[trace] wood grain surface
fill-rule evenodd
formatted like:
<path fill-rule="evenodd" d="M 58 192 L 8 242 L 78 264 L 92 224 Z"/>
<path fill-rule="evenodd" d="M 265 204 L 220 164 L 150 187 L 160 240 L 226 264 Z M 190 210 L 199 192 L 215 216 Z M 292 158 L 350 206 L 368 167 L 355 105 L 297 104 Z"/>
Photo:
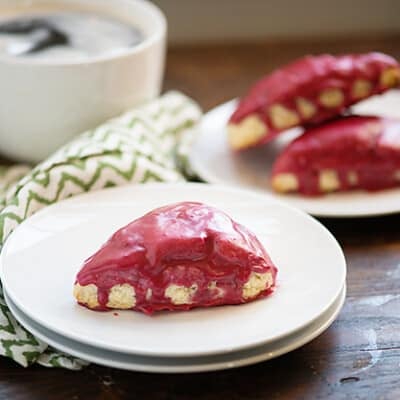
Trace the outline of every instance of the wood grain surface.
<path fill-rule="evenodd" d="M 0 357 L 0 399 L 23 400 L 34 399 L 109 400 L 130 399 L 167 400 L 307 399 L 400 399 L 400 214 L 379 218 L 351 219 L 324 219 L 320 221 L 333 232 L 343 246 L 348 264 L 348 295 L 343 311 L 328 331 L 304 347 L 280 358 L 248 367 L 219 372 L 185 375 L 157 375 L 120 371 L 93 365 L 80 372 L 74 372 L 36 367 L 23 369 L 10 360 Z M 335 41 L 286 43 L 268 43 L 208 46 L 188 48 L 177 48 L 169 50 L 165 88 L 181 90 L 196 99 L 205 110 L 243 93 L 254 80 L 278 66 L 304 54 L 355 52 L 377 50 L 386 52 L 400 58 L 400 37 L 371 38 Z"/>

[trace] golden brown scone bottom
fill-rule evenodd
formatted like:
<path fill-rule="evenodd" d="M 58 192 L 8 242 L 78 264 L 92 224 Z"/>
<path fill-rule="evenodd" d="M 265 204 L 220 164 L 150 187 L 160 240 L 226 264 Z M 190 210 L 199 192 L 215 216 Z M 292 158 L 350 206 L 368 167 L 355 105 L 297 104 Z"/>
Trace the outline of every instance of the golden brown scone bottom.
<path fill-rule="evenodd" d="M 129 284 L 124 284 L 120 285 L 115 285 L 109 290 L 107 306 L 110 309 L 134 309 L 136 304 L 135 288 Z M 248 300 L 256 297 L 262 292 L 272 287 L 273 283 L 273 276 L 271 272 L 260 273 L 252 272 L 242 288 L 242 294 L 243 300 Z M 172 284 L 167 287 L 164 292 L 165 300 L 175 305 L 179 305 L 192 304 L 193 298 L 199 288 L 195 283 L 188 287 Z M 74 296 L 79 303 L 84 305 L 89 308 L 94 309 L 98 308 L 99 304 L 98 297 L 98 289 L 96 285 L 92 284 L 81 286 L 78 282 L 74 286 Z M 223 289 L 219 288 L 217 282 L 213 281 L 208 285 L 208 289 L 213 296 L 224 297 Z M 151 302 L 151 289 L 147 289 L 146 301 Z"/>

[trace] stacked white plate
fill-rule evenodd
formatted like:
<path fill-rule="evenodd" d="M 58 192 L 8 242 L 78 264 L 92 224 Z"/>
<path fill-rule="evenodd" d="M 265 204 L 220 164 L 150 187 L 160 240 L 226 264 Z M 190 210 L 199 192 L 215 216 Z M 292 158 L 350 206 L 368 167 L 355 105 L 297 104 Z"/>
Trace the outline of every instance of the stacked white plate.
<path fill-rule="evenodd" d="M 81 195 L 46 208 L 21 224 L 7 240 L 0 257 L 0 270 L 7 303 L 18 321 L 34 334 L 57 349 L 95 363 L 123 369 L 154 372 L 197 372 L 237 367 L 273 358 L 303 345 L 322 333 L 336 318 L 344 302 L 346 266 L 343 254 L 335 239 L 324 227 L 311 217 L 266 195 L 226 187 L 200 184 L 148 184 L 122 187 Z M 150 317 L 133 311 L 95 312 L 77 305 L 72 295 L 72 286 L 82 262 L 102 245 L 114 231 L 150 210 L 162 205 L 188 200 L 201 202 L 221 208 L 234 219 L 250 228 L 262 242 L 279 270 L 276 290 L 271 296 L 245 305 L 197 309 L 187 312 L 163 312 Z"/>

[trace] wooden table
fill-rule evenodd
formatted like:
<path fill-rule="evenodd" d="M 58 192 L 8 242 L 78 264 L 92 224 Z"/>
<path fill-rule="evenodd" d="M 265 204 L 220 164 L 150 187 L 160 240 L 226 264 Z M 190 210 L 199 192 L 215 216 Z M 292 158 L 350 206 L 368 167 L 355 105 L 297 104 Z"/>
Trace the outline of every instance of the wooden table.
<path fill-rule="evenodd" d="M 337 237 L 344 249 L 348 264 L 348 294 L 346 303 L 338 319 L 325 333 L 303 348 L 271 361 L 248 367 L 219 372 L 188 375 L 157 375 L 127 372 L 92 366 L 80 372 L 74 372 L 36 367 L 23 369 L 10 360 L 0 357 L 0 399 L 18 400 L 23 399 L 69 399 L 73 400 L 112 399 L 170 400 L 205 399 L 209 400 L 266 399 L 400 399 L 400 215 L 378 218 L 354 219 L 325 219 L 321 220 Z M 400 59 L 400 37 L 333 40 L 321 43 L 308 41 L 299 43 L 206 46 L 170 50 L 167 68 L 166 89 L 175 88 L 183 91 L 198 100 L 205 110 L 242 93 L 253 80 L 277 66 L 306 53 L 339 52 L 385 51 Z"/>

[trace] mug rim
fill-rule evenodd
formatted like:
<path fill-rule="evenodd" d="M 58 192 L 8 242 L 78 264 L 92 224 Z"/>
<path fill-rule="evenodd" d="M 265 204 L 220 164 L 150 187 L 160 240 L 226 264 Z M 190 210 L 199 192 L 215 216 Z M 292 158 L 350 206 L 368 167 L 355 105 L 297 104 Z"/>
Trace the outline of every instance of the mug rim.
<path fill-rule="evenodd" d="M 136 7 L 141 7 L 152 14 L 155 23 L 154 30 L 139 43 L 133 47 L 125 49 L 119 53 L 107 54 L 89 57 L 88 59 L 82 60 L 72 60 L 42 59 L 38 58 L 32 59 L 27 58 L 9 57 L 0 55 L 0 64 L 10 64 L 32 66 L 39 66 L 43 67 L 50 66 L 75 66 L 93 64 L 121 59 L 132 56 L 145 50 L 157 43 L 165 39 L 167 30 L 167 22 L 165 16 L 159 7 L 147 0 L 118 0 L 121 2 L 128 3 Z"/>

